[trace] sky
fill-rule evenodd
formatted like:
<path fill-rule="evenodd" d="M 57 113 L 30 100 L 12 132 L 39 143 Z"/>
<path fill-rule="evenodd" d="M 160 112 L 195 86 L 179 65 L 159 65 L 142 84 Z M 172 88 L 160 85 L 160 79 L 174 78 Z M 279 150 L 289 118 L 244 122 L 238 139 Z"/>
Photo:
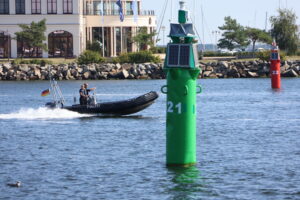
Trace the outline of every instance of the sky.
<path fill-rule="evenodd" d="M 188 9 L 189 9 L 191 18 L 194 18 L 195 26 L 201 41 L 207 44 L 215 43 L 221 36 L 218 27 L 224 25 L 224 17 L 229 16 L 237 20 L 238 23 L 244 26 L 248 26 L 263 29 L 267 28 L 268 31 L 271 26 L 269 20 L 270 16 L 278 16 L 278 8 L 287 8 L 292 10 L 298 17 L 297 24 L 300 25 L 300 0 L 186 0 Z M 168 1 L 168 4 L 162 25 L 166 27 L 165 32 L 161 31 L 158 37 L 160 40 L 159 44 L 168 43 L 169 39 L 165 36 L 169 33 L 170 20 L 175 23 L 177 22 L 177 15 L 179 7 L 178 0 L 146 0 L 142 0 L 142 10 L 154 10 L 157 18 L 158 29 L 161 19 L 162 19 L 163 7 L 166 1 Z M 266 24 L 266 15 L 268 19 Z M 202 13 L 203 15 L 203 21 L 202 18 Z"/>

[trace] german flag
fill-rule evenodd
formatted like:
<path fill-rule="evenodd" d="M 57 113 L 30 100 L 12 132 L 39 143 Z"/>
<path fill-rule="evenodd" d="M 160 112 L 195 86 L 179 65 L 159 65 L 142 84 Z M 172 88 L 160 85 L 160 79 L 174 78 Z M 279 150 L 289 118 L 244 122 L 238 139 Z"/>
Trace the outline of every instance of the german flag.
<path fill-rule="evenodd" d="M 50 94 L 50 89 L 45 89 L 47 90 L 42 91 L 41 96 L 46 96 Z"/>

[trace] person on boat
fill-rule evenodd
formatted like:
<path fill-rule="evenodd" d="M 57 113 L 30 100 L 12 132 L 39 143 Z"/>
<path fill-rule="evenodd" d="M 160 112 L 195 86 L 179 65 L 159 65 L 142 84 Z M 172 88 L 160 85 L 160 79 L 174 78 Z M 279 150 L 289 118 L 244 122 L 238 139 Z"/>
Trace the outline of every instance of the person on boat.
<path fill-rule="evenodd" d="M 88 89 L 88 85 L 89 84 L 85 83 L 83 84 L 86 91 L 86 95 L 89 95 L 89 92 L 94 90 L 97 88 L 95 87 Z"/>
<path fill-rule="evenodd" d="M 90 99 L 90 97 L 89 92 L 94 90 L 97 88 L 95 87 L 88 89 L 88 84 L 86 83 L 82 84 L 84 85 L 84 92 L 86 93 L 84 93 L 86 96 L 86 103 L 87 105 Z"/>
<path fill-rule="evenodd" d="M 79 91 L 80 97 L 79 102 L 80 100 L 80 105 L 86 105 L 87 103 L 87 97 L 85 89 L 85 86 L 83 85 L 81 85 L 81 87 Z"/>

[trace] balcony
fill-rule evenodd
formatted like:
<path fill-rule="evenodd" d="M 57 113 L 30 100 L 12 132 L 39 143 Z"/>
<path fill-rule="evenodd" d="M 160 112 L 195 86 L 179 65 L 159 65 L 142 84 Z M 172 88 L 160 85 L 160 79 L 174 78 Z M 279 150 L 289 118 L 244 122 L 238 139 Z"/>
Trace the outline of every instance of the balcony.
<path fill-rule="evenodd" d="M 102 15 L 102 10 L 92 9 L 88 9 L 84 10 L 84 15 Z M 153 10 L 140 10 L 138 13 L 139 16 L 155 16 L 155 11 Z M 104 11 L 103 14 L 105 16 L 118 16 L 119 14 L 119 10 L 106 10 L 108 11 Z M 128 10 L 124 12 L 123 12 L 125 16 L 128 15 L 133 15 L 133 11 L 132 10 Z"/>

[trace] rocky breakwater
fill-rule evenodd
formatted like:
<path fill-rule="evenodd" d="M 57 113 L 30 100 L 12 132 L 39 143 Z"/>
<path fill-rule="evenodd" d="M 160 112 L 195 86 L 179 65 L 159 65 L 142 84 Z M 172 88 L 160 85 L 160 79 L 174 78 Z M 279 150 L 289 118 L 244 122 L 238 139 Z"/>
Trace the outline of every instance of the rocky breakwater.
<path fill-rule="evenodd" d="M 250 78 L 265 77 L 269 77 L 270 69 L 270 62 L 258 61 L 233 62 L 227 62 L 223 61 L 221 62 L 216 62 L 200 63 L 201 69 L 202 67 L 202 72 L 201 77 L 204 78 Z M 300 61 L 286 61 L 281 63 L 281 77 L 300 77 Z"/>
<path fill-rule="evenodd" d="M 41 66 L 33 64 L 25 64 L 13 65 L 9 63 L 0 64 L 0 80 L 49 80 L 50 75 L 57 80 L 81 80 L 124 79 L 158 79 L 165 78 L 162 68 L 162 64 L 144 63 L 146 64 L 108 64 L 110 63 L 102 64 L 76 65 L 77 63 L 68 64 L 52 65 Z"/>
<path fill-rule="evenodd" d="M 144 63 L 145 64 L 113 64 L 109 63 L 101 64 L 77 65 L 78 63 L 54 65 L 49 65 L 43 66 L 32 64 L 25 64 L 13 65 L 9 63 L 0 64 L 0 80 L 49 80 L 50 75 L 57 80 L 96 80 L 119 79 L 161 79 L 165 78 L 165 74 L 162 69 L 163 64 Z M 269 62 L 257 61 L 235 62 L 227 62 L 224 61 L 220 62 L 210 62 L 206 63 L 200 62 L 200 67 L 202 68 L 202 72 L 199 76 L 199 78 L 246 78 L 269 77 L 270 67 Z M 300 61 L 286 61 L 281 63 L 281 73 L 282 77 L 300 77 Z"/>

